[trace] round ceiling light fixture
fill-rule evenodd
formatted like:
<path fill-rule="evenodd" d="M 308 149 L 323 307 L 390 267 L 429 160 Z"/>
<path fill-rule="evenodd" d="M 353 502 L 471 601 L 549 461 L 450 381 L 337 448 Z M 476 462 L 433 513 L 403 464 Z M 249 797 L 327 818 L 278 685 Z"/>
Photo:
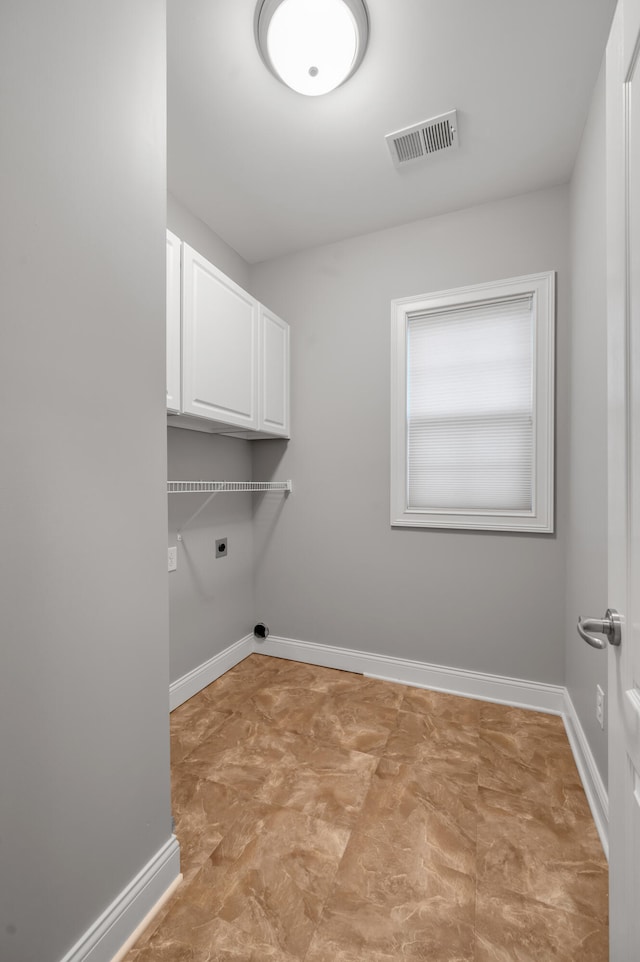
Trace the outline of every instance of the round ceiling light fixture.
<path fill-rule="evenodd" d="M 342 84 L 355 72 L 362 60 L 367 46 L 369 27 L 368 15 L 364 0 L 259 0 L 256 10 L 255 23 L 256 42 L 262 58 L 269 69 L 278 79 L 297 92 L 310 96 L 324 95 Z"/>

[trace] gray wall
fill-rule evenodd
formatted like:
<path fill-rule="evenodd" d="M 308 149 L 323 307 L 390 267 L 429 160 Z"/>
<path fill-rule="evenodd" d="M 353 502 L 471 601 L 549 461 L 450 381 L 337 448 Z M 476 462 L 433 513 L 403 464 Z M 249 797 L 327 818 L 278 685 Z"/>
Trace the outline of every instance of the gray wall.
<path fill-rule="evenodd" d="M 6 0 L 0 11 L 0 185 L 3 344 L 0 359 L 3 398 L 0 584 L 2 620 L 2 658 L 0 706 L 0 958 L 5 962 L 57 962 L 170 837 L 168 698 L 168 615 L 166 577 L 166 439 L 164 419 L 165 23 L 163 3 L 153 0 L 108 2 Z"/>
<path fill-rule="evenodd" d="M 605 784 L 607 780 L 607 737 L 595 719 L 596 684 L 607 690 L 607 655 L 591 649 L 577 636 L 575 625 L 579 614 L 602 617 L 607 607 L 607 448 L 606 311 L 606 205 L 604 70 L 600 72 L 572 180 L 570 195 L 572 295 L 571 333 L 569 477 L 567 565 L 566 683 Z"/>
<path fill-rule="evenodd" d="M 181 544 L 176 541 L 176 532 L 203 503 L 202 495 L 176 495 L 169 498 L 169 544 L 178 546 L 178 569 L 169 575 L 170 601 L 170 679 L 176 680 L 251 632 L 253 627 L 253 559 L 252 494 L 219 493 L 184 532 Z M 250 442 L 176 428 L 168 428 L 168 472 L 170 480 L 250 480 L 252 476 Z M 228 543 L 228 557 L 215 559 L 215 541 L 224 537 Z"/>
<path fill-rule="evenodd" d="M 252 495 L 224 493 L 218 495 L 184 532 L 182 544 L 176 541 L 176 531 L 202 503 L 202 496 L 174 496 L 169 499 L 169 545 L 178 545 L 178 569 L 169 575 L 170 611 L 170 679 L 175 681 L 249 633 L 253 626 L 253 562 Z M 250 480 L 252 468 L 251 442 L 173 427 L 168 429 L 168 475 L 170 480 Z M 249 267 L 242 258 L 176 199 L 168 195 L 168 227 L 247 290 L 249 283 Z M 215 540 L 228 537 L 229 550 L 227 558 L 215 559 Z"/>
<path fill-rule="evenodd" d="M 568 188 L 560 187 L 411 224 L 256 265 L 251 270 L 251 291 L 292 325 L 292 439 L 288 446 L 272 442 L 255 442 L 254 476 L 293 478 L 294 492 L 275 522 L 262 506 L 256 511 L 256 613 L 278 635 L 552 683 L 563 683 L 563 657 L 567 479 Z M 557 532 L 556 536 L 391 529 L 389 522 L 389 382 L 390 302 L 392 298 L 545 270 L 558 270 L 557 403 Z"/>
<path fill-rule="evenodd" d="M 169 192 L 167 198 L 167 225 L 170 230 L 204 256 L 247 291 L 249 284 L 249 265 L 241 256 L 175 197 Z"/>

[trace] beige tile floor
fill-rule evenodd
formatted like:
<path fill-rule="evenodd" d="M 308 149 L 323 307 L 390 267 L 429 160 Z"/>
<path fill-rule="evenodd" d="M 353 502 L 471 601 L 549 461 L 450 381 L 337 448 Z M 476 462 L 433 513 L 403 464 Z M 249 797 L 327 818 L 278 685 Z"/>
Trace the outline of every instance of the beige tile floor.
<path fill-rule="evenodd" d="M 359 675 L 253 655 L 171 713 L 173 807 L 185 881 L 127 957 L 126 962 L 579 962 L 607 962 L 607 866 L 560 718 L 365 678 Z"/>

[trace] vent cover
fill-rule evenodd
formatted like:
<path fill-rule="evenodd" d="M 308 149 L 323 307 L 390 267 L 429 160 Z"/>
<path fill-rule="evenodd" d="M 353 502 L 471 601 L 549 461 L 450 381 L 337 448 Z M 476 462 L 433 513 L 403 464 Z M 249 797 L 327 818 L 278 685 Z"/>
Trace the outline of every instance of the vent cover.
<path fill-rule="evenodd" d="M 449 112 L 387 135 L 385 139 L 389 147 L 395 167 L 399 167 L 419 161 L 423 161 L 436 152 L 449 151 L 458 149 L 457 118 L 457 112 L 454 110 Z"/>

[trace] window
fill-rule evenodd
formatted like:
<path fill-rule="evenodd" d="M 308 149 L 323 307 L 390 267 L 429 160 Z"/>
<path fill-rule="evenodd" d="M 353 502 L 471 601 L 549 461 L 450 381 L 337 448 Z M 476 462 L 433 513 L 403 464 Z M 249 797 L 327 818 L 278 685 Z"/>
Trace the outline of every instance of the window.
<path fill-rule="evenodd" d="M 553 443 L 555 274 L 547 273 L 392 301 L 392 384 L 391 525 L 545 532 L 553 532 Z"/>

